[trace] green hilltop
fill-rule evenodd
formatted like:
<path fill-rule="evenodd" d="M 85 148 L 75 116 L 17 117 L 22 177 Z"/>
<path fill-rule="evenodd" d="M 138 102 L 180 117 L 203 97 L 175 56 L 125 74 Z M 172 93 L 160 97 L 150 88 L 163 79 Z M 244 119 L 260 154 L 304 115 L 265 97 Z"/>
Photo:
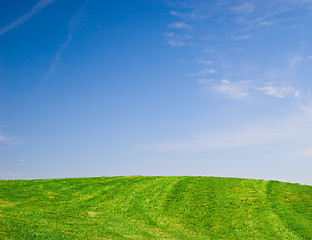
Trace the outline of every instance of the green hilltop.
<path fill-rule="evenodd" d="M 312 239 L 312 186 L 303 185 L 272 181 L 232 178 L 200 177 L 181 176 L 177 177 L 154 177 L 133 176 L 129 177 L 70 178 L 66 179 L 26 180 L 0 180 L 0 239 L 175 239 Z"/>

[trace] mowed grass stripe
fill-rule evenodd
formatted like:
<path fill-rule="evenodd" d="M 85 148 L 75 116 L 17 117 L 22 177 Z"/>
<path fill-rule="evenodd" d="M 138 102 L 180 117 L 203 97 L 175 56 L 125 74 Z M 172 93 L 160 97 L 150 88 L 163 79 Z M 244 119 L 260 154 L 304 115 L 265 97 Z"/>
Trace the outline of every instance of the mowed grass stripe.
<path fill-rule="evenodd" d="M 312 187 L 274 181 L 231 178 L 203 177 L 152 177 L 133 176 L 129 177 L 113 177 L 31 180 L 0 180 L 0 239 L 150 239 L 312 239 Z"/>

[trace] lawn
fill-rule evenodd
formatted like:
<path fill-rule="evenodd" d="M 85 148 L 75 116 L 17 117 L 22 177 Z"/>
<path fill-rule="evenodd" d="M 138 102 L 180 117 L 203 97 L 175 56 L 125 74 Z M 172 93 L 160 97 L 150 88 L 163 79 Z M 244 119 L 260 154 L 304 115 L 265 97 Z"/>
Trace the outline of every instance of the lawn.
<path fill-rule="evenodd" d="M 312 239 L 312 186 L 270 181 L 232 178 L 200 177 L 181 176 L 177 177 L 152 177 L 133 176 L 129 177 L 70 178 L 66 179 L 26 180 L 0 180 L 0 239 L 153 239 Z"/>

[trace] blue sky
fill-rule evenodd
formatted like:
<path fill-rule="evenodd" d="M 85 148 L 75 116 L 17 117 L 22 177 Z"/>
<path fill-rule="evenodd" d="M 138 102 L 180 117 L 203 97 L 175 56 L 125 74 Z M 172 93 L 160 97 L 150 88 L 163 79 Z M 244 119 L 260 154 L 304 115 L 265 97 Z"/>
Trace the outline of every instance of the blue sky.
<path fill-rule="evenodd" d="M 131 175 L 184 175 L 225 176 L 249 178 L 271 179 L 312 185 L 312 98 L 311 94 L 312 58 L 312 1 L 307 0 L 271 1 L 176 1 L 172 0 L 154 1 L 99 1 L 29 0 L 25 1 L 1 1 L 0 16 L 0 179 L 15 179 Z"/>

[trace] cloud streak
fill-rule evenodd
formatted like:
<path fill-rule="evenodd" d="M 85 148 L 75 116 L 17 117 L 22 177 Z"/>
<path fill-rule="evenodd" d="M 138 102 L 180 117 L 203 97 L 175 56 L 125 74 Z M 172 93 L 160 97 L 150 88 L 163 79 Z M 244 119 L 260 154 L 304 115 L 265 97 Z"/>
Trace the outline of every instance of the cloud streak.
<path fill-rule="evenodd" d="M 188 141 L 153 145 L 149 147 L 151 151 L 152 150 L 159 152 L 181 151 L 190 152 L 201 152 L 214 150 L 221 149 L 233 148 L 244 147 L 256 145 L 267 144 L 281 140 L 285 139 L 285 137 L 289 137 L 293 135 L 292 130 L 286 131 L 283 129 L 276 129 L 272 127 L 256 126 L 258 127 L 246 127 L 237 132 L 221 133 L 211 134 L 206 137 L 201 137 Z"/>
<path fill-rule="evenodd" d="M 230 98 L 238 99 L 242 99 L 246 98 L 249 94 L 248 91 L 248 87 L 246 82 L 232 82 L 228 80 L 224 79 L 225 80 L 221 80 L 221 83 L 213 86 L 212 89 L 217 92 L 220 93 L 227 95 Z"/>
<path fill-rule="evenodd" d="M 61 46 L 58 50 L 54 57 L 48 72 L 46 74 L 40 83 L 39 82 L 38 90 L 41 90 L 46 82 L 47 82 L 55 71 L 55 70 L 59 64 L 60 60 L 61 57 L 64 51 L 68 46 L 70 43 L 72 39 L 72 35 L 70 32 L 66 40 Z"/>
<path fill-rule="evenodd" d="M 28 20 L 33 16 L 38 13 L 46 7 L 52 3 L 56 1 L 57 0 L 41 0 L 41 1 L 36 4 L 36 5 L 32 7 L 32 9 L 24 15 L 18 18 L 17 19 L 6 26 L 1 28 L 0 31 L 0 36 L 4 35 L 5 34 L 9 31 L 20 25 L 24 23 Z"/>
<path fill-rule="evenodd" d="M 247 2 L 243 2 L 241 5 L 233 7 L 232 10 L 233 11 L 238 14 L 249 14 L 253 12 L 254 12 L 254 7 L 253 3 Z"/>
<path fill-rule="evenodd" d="M 182 40 L 175 40 L 171 39 L 167 41 L 167 44 L 173 47 L 178 47 L 185 46 L 185 42 Z"/>
<path fill-rule="evenodd" d="M 0 133 L 0 142 L 4 142 L 5 141 L 5 137 Z"/>
<path fill-rule="evenodd" d="M 16 141 L 16 139 L 17 138 L 8 136 L 2 132 L 0 132 L 0 144 L 14 144 L 16 143 L 15 139 Z M 8 128 L 8 126 L 0 124 L 0 128 Z"/>
<path fill-rule="evenodd" d="M 168 28 L 181 29 L 189 29 L 192 27 L 184 22 L 175 22 L 170 24 L 169 23 Z"/>
<path fill-rule="evenodd" d="M 289 67 L 290 69 L 294 69 L 302 62 L 303 58 L 300 54 L 295 55 L 291 56 L 288 60 L 289 62 Z"/>
<path fill-rule="evenodd" d="M 265 86 L 260 88 L 257 88 L 257 90 L 262 91 L 264 94 L 269 95 L 273 97 L 280 98 L 284 98 L 287 96 L 292 96 L 295 98 L 299 97 L 300 91 L 290 86 L 282 87 L 278 87 L 270 85 Z"/>
<path fill-rule="evenodd" d="M 299 109 L 299 110 L 288 115 L 281 117 L 278 119 L 266 119 L 248 122 L 235 129 L 213 131 L 206 134 L 183 141 L 146 145 L 142 145 L 142 147 L 148 150 L 158 152 L 201 152 L 234 148 L 239 148 L 263 145 L 271 146 L 273 143 L 280 144 L 290 144 L 294 146 L 294 149 L 289 149 L 288 153 L 296 153 L 298 157 L 300 152 L 303 158 L 312 154 L 311 148 L 307 149 L 305 145 L 311 142 L 311 137 L 312 129 L 310 124 L 312 117 L 310 113 L 304 109 Z M 285 152 L 280 154 L 286 154 Z"/>
<path fill-rule="evenodd" d="M 62 55 L 65 50 L 69 45 L 72 40 L 74 34 L 77 30 L 77 26 L 79 25 L 86 3 L 86 1 L 83 5 L 72 18 L 70 21 L 68 35 L 66 40 L 57 51 L 53 58 L 52 62 L 48 71 L 39 84 L 37 90 L 37 92 L 41 90 L 46 82 L 50 79 L 59 64 Z"/>
<path fill-rule="evenodd" d="M 237 36 L 233 38 L 236 40 L 249 39 L 251 38 L 251 35 L 240 35 L 242 36 Z"/>
<path fill-rule="evenodd" d="M 0 132 L 0 144 L 16 144 L 16 137 L 11 137 L 4 134 Z"/>
<path fill-rule="evenodd" d="M 209 68 L 206 68 L 202 70 L 201 71 L 196 73 L 192 73 L 191 76 L 206 76 L 208 74 L 216 74 L 217 72 L 217 70 L 212 68 L 208 69 Z"/>
<path fill-rule="evenodd" d="M 289 85 L 280 85 L 282 84 L 277 85 L 273 83 L 269 82 L 264 83 L 260 86 L 250 81 L 232 81 L 224 79 L 217 83 L 216 84 L 216 80 L 199 78 L 197 82 L 206 86 L 212 90 L 217 93 L 222 94 L 227 97 L 233 99 L 245 99 L 249 96 L 255 93 L 259 93 L 273 97 L 281 99 L 286 98 L 297 100 L 302 97 L 302 92 L 301 90 Z"/>

